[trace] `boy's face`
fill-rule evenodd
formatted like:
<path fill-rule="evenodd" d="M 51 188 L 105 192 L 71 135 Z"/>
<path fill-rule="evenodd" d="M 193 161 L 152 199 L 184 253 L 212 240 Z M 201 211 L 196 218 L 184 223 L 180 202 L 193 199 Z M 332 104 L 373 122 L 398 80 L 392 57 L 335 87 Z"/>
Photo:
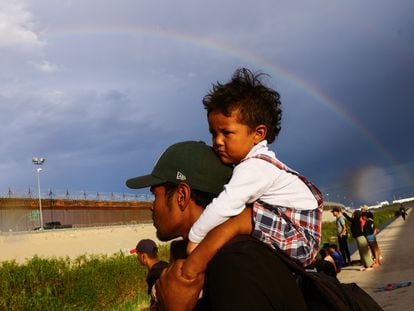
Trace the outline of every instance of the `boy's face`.
<path fill-rule="evenodd" d="M 238 110 L 234 110 L 229 118 L 219 111 L 213 111 L 208 114 L 209 129 L 212 136 L 213 148 L 223 163 L 228 164 L 236 164 L 246 157 L 246 156 L 253 147 L 255 145 L 264 139 L 263 134 L 263 125 L 258 126 L 256 129 L 252 129 L 246 125 L 240 122 Z M 261 128 L 258 132 L 257 128 Z M 264 130 L 264 135 L 267 133 Z"/>

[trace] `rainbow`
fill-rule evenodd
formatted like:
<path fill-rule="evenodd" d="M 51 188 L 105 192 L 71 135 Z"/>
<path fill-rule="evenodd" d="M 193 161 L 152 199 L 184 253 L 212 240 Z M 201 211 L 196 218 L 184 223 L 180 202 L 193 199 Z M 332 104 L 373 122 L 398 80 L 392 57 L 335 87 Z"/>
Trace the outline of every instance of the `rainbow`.
<path fill-rule="evenodd" d="M 172 41 L 176 44 L 190 45 L 228 55 L 247 63 L 251 64 L 269 74 L 298 87 L 318 103 L 324 106 L 353 128 L 359 132 L 377 149 L 378 149 L 391 165 L 399 170 L 399 174 L 405 178 L 409 184 L 414 185 L 412 178 L 408 173 L 401 169 L 396 158 L 379 139 L 372 134 L 363 124 L 364 124 L 358 117 L 344 110 L 339 103 L 326 95 L 314 85 L 289 71 L 280 65 L 271 62 L 260 56 L 243 49 L 237 48 L 208 37 L 203 37 L 160 27 L 156 28 L 141 27 L 103 28 L 95 26 L 83 26 L 78 28 L 46 30 L 41 35 L 46 41 L 50 38 L 56 37 L 69 36 L 123 35 L 139 36 Z"/>

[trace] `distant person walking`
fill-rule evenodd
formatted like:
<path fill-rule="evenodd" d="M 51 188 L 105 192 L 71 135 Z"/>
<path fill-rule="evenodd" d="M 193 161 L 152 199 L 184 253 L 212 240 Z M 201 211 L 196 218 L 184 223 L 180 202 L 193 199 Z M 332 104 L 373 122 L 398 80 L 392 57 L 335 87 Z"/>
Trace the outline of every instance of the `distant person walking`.
<path fill-rule="evenodd" d="M 332 212 L 333 216 L 336 217 L 336 221 L 337 235 L 340 252 L 342 256 L 343 265 L 346 266 L 351 265 L 351 257 L 348 245 L 348 229 L 347 229 L 345 217 L 343 215 L 342 210 L 338 207 L 334 207 L 331 212 Z"/>
<path fill-rule="evenodd" d="M 404 221 L 405 221 L 407 213 L 403 205 L 404 204 L 401 204 L 399 210 L 399 212 Z"/>

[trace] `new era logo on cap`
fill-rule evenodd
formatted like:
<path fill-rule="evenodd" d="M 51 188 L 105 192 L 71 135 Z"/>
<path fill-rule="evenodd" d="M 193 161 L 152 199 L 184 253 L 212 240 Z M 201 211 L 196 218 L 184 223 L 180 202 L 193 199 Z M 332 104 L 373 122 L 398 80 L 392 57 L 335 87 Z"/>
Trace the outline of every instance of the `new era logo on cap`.
<path fill-rule="evenodd" d="M 129 188 L 137 189 L 159 185 L 169 182 L 178 184 L 182 182 L 188 183 L 193 189 L 213 194 L 219 194 L 223 189 L 223 185 L 227 183 L 231 176 L 233 167 L 224 165 L 217 156 L 212 148 L 203 142 L 197 141 L 187 141 L 174 144 L 167 148 L 158 160 L 150 174 L 128 179 L 126 183 Z"/>
<path fill-rule="evenodd" d="M 177 170 L 176 179 L 179 180 L 186 180 L 186 176 L 180 172 L 178 171 Z"/>

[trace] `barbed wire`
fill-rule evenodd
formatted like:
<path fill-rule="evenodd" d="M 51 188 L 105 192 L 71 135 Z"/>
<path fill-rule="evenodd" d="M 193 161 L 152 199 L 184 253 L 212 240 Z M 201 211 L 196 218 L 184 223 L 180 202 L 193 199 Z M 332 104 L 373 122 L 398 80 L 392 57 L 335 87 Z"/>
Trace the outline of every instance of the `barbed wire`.
<path fill-rule="evenodd" d="M 109 192 L 89 191 L 85 190 L 81 191 L 77 190 L 73 191 L 74 190 L 69 191 L 68 189 L 64 190 L 58 189 L 43 189 L 40 194 L 42 199 L 57 199 L 80 200 L 91 200 L 114 201 L 143 201 L 150 202 L 154 200 L 154 196 L 151 194 L 137 194 L 114 192 Z M 38 199 L 38 193 L 36 189 L 29 188 L 25 191 L 20 189 L 14 189 L 9 187 L 7 191 L 0 192 L 0 198 L 27 198 Z"/>

